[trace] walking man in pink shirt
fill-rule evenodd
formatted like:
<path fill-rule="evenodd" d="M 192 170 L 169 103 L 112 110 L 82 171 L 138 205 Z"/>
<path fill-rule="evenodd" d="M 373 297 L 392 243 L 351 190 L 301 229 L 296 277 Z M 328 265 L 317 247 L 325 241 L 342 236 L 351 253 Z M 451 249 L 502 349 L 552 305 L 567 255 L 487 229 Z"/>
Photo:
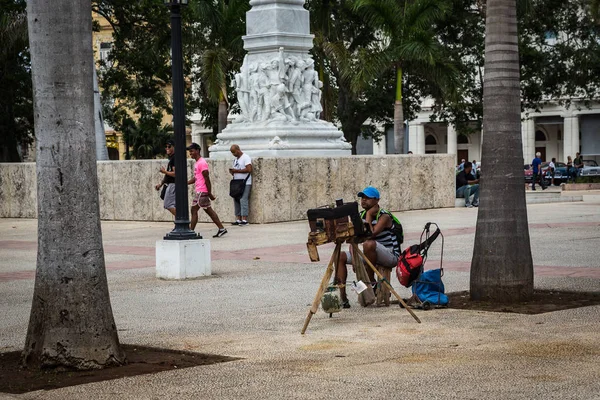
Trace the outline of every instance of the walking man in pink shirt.
<path fill-rule="evenodd" d="M 188 185 L 195 183 L 195 195 L 192 202 L 191 215 L 192 213 L 190 228 L 193 231 L 198 221 L 198 214 L 199 208 L 203 208 L 220 230 L 212 237 L 218 238 L 228 233 L 220 221 L 218 216 L 211 206 L 211 200 L 215 200 L 215 196 L 212 194 L 208 163 L 200 155 L 200 146 L 193 142 L 187 149 L 192 157 L 196 162 L 194 168 L 194 176 L 188 181 Z"/>

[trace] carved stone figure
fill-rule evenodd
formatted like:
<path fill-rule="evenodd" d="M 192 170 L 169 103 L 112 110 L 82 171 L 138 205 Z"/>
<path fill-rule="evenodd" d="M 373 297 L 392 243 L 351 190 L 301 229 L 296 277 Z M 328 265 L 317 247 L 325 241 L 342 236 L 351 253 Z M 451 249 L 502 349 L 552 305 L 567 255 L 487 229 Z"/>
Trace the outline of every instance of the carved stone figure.
<path fill-rule="evenodd" d="M 249 110 L 250 95 L 249 76 L 249 67 L 247 64 L 247 54 L 244 59 L 240 73 L 236 74 L 234 79 L 233 79 L 232 83 L 237 93 L 238 103 L 240 107 L 241 113 L 240 117 L 235 121 L 239 120 L 239 122 L 247 121 L 251 121 Z"/>
<path fill-rule="evenodd" d="M 308 56 L 304 60 L 295 56 L 284 57 L 284 49 L 280 48 L 275 58 L 258 58 L 259 63 L 248 63 L 248 57 L 246 56 L 240 71 L 233 80 L 232 84 L 236 91 L 241 112 L 235 122 L 257 122 L 284 121 L 297 123 L 301 121 L 310 122 L 318 120 L 322 111 L 321 100 L 321 93 L 322 83 L 318 78 L 318 74 L 314 69 L 314 60 Z"/>

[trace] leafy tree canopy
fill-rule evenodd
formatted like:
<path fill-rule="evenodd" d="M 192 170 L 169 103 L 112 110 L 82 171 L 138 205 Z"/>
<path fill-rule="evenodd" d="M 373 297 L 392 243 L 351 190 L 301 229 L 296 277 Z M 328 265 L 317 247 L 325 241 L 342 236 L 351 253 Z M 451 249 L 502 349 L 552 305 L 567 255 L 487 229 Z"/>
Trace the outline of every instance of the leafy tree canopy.
<path fill-rule="evenodd" d="M 0 161 L 10 162 L 21 161 L 21 154 L 19 146 L 30 144 L 33 139 L 33 113 L 32 90 L 28 37 L 27 33 L 26 6 L 25 0 L 0 0 L 0 155 Z"/>
<path fill-rule="evenodd" d="M 599 27 L 592 17 L 588 0 L 575 0 L 567 2 L 559 0 L 519 0 L 518 5 L 519 42 L 522 110 L 540 110 L 548 100 L 552 99 L 566 106 L 570 106 L 571 98 L 577 98 L 587 102 L 600 96 L 600 44 Z M 433 119 L 454 123 L 460 132 L 467 133 L 481 126 L 482 116 L 485 19 L 485 3 L 472 0 L 453 0 L 453 9 L 439 27 L 439 38 L 459 66 L 461 79 L 460 93 L 455 101 L 440 96 L 434 107 Z M 477 121 L 476 127 L 470 126 L 469 121 Z"/>

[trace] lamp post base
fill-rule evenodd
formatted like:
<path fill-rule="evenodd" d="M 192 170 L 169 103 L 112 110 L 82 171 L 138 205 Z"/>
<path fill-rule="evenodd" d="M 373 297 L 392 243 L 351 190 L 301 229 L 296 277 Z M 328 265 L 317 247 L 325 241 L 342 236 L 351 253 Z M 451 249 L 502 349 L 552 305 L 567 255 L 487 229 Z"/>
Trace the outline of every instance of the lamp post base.
<path fill-rule="evenodd" d="M 202 239 L 202 236 L 189 228 L 189 221 L 175 221 L 175 228 L 164 236 L 164 240 L 189 240 Z"/>

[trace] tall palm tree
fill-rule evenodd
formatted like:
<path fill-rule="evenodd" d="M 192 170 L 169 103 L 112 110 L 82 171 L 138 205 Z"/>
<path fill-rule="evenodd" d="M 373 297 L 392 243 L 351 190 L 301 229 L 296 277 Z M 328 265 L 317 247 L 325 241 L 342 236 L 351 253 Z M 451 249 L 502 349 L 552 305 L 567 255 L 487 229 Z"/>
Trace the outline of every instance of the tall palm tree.
<path fill-rule="evenodd" d="M 218 133 L 226 127 L 228 112 L 230 107 L 228 88 L 231 77 L 240 68 L 244 54 L 242 37 L 245 33 L 245 16 L 250 7 L 248 0 L 202 0 L 191 4 L 192 11 L 197 15 L 199 22 L 193 30 L 193 40 L 199 45 L 201 56 L 200 62 L 201 74 L 206 94 L 211 101 L 218 102 Z"/>
<path fill-rule="evenodd" d="M 520 79 L 516 4 L 516 0 L 487 0 L 484 79 L 482 164 L 486 166 L 481 182 L 481 204 L 479 208 L 470 278 L 470 297 L 475 300 L 483 299 L 504 302 L 515 302 L 530 298 L 533 292 L 533 269 L 522 168 L 523 155 L 522 151 L 520 101 Z"/>
<path fill-rule="evenodd" d="M 397 154 L 404 154 L 403 81 L 407 73 L 420 75 L 445 89 L 449 89 L 455 84 L 454 67 L 445 60 L 444 49 L 436 38 L 435 24 L 450 8 L 449 2 L 445 0 L 355 0 L 355 8 L 364 14 L 365 19 L 386 38 L 389 43 L 387 47 L 387 56 L 395 69 L 396 81 L 396 89 L 394 107 L 394 147 Z"/>
<path fill-rule="evenodd" d="M 36 367 L 51 367 L 62 366 L 78 369 L 95 369 L 124 363 L 125 356 L 120 347 L 109 298 L 99 214 L 99 205 L 94 128 L 92 25 L 90 0 L 28 0 L 27 10 L 34 93 L 35 127 L 37 143 L 38 243 L 36 276 L 32 306 L 23 357 L 25 365 Z"/>

